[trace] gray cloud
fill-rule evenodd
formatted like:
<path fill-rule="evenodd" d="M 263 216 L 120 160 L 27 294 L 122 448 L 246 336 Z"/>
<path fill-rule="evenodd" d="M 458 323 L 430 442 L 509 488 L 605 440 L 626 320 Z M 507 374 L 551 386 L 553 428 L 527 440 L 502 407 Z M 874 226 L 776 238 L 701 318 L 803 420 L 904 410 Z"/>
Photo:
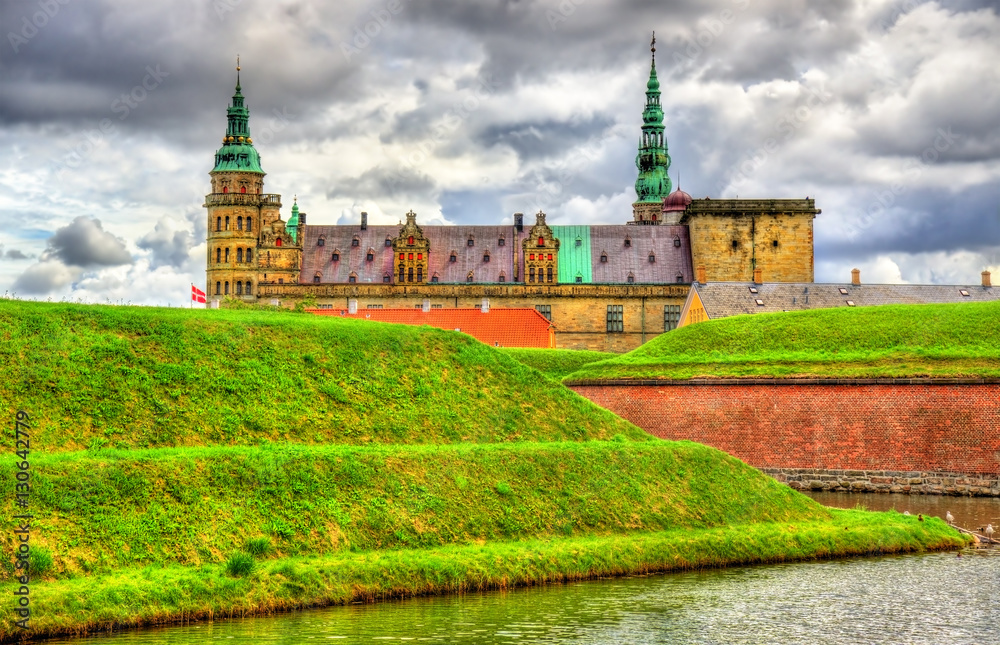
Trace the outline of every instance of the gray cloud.
<path fill-rule="evenodd" d="M 81 271 L 71 269 L 62 263 L 54 260 L 46 260 L 31 266 L 17 277 L 12 287 L 13 291 L 30 295 L 46 295 L 69 285 L 79 278 Z"/>
<path fill-rule="evenodd" d="M 59 229 L 48 241 L 48 246 L 44 258 L 56 259 L 67 265 L 84 268 L 110 267 L 133 263 L 133 259 L 125 247 L 124 241 L 104 230 L 100 220 L 79 216 L 68 225 Z"/>
<path fill-rule="evenodd" d="M 160 266 L 183 267 L 189 259 L 189 251 L 197 243 L 195 238 L 189 230 L 175 230 L 164 219 L 156 224 L 155 229 L 137 240 L 137 247 L 151 252 L 150 263 L 150 268 L 155 269 Z"/>
<path fill-rule="evenodd" d="M 29 259 L 35 256 L 26 254 L 22 251 L 18 249 L 9 249 L 3 254 L 7 259 L 18 260 Z"/>

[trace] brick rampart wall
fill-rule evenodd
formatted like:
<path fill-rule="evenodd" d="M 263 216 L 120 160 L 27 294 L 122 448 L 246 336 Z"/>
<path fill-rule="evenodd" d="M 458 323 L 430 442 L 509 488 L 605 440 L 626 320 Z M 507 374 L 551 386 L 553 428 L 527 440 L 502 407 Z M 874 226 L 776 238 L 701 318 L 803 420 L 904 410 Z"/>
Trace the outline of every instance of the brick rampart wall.
<path fill-rule="evenodd" d="M 687 439 L 717 447 L 760 469 L 816 469 L 828 471 L 891 471 L 895 473 L 950 473 L 996 477 L 1000 472 L 1000 380 L 916 379 L 876 380 L 786 380 L 754 379 L 738 384 L 707 381 L 686 381 L 668 385 L 652 382 L 625 385 L 609 382 L 571 385 L 572 389 L 660 438 Z"/>

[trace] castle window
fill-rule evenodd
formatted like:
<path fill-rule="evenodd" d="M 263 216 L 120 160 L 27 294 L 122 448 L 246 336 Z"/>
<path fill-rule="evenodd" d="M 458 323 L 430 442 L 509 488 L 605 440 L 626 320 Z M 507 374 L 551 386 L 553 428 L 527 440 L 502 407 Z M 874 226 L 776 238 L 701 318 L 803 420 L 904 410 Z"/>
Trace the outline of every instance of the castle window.
<path fill-rule="evenodd" d="M 223 189 L 223 194 L 228 194 L 228 186 L 224 186 Z"/>
<path fill-rule="evenodd" d="M 417 260 L 421 260 L 423 259 L 423 255 L 422 253 L 418 253 L 417 256 Z"/>
<path fill-rule="evenodd" d="M 398 268 L 398 282 L 401 283 L 405 282 L 405 266 L 401 264 Z"/>
<path fill-rule="evenodd" d="M 536 268 L 533 267 L 529 268 L 529 282 L 534 283 L 535 281 L 535 269 Z"/>
<path fill-rule="evenodd" d="M 535 254 L 531 253 L 529 257 L 530 260 L 535 260 Z"/>
<path fill-rule="evenodd" d="M 684 276 L 680 274 L 677 274 L 676 277 L 675 282 L 678 283 L 683 283 L 684 281 Z"/>
<path fill-rule="evenodd" d="M 500 237 L 498 240 L 498 246 L 505 246 L 505 239 L 504 237 Z"/>
<path fill-rule="evenodd" d="M 243 289 L 243 285 L 242 281 L 238 281 L 236 284 L 236 295 L 242 295 Z"/>
<path fill-rule="evenodd" d="M 281 247 L 282 245 L 282 240 L 279 236 L 276 240 L 276 245 L 277 247 Z"/>
<path fill-rule="evenodd" d="M 391 276 L 388 272 L 383 275 L 383 283 L 390 283 L 391 281 Z"/>
<path fill-rule="evenodd" d="M 552 267 L 548 267 L 547 272 L 547 282 L 550 282 L 549 283 L 553 282 L 553 271 Z"/>
<path fill-rule="evenodd" d="M 467 276 L 466 281 L 467 283 L 471 283 L 474 282 L 474 276 L 473 272 L 470 271 Z"/>
<path fill-rule="evenodd" d="M 499 282 L 503 283 L 506 279 L 505 273 L 503 272 L 501 272 L 499 276 Z"/>
<path fill-rule="evenodd" d="M 575 281 L 578 285 L 583 283 L 583 277 L 582 275 L 578 273 L 575 277 Z"/>
<path fill-rule="evenodd" d="M 340 256 L 339 251 L 335 250 L 332 254 L 332 258 L 331 258 L 333 262 L 336 262 L 340 260 Z"/>
<path fill-rule="evenodd" d="M 227 216 L 225 218 L 225 230 L 227 230 L 227 232 L 230 228 L 230 218 L 231 217 Z"/>
<path fill-rule="evenodd" d="M 651 221 L 655 222 L 656 220 L 657 222 L 657 217 L 654 213 L 651 217 Z"/>
<path fill-rule="evenodd" d="M 624 332 L 623 317 L 623 305 L 607 305 L 607 323 L 606 332 Z"/>
<path fill-rule="evenodd" d="M 246 222 L 246 229 L 248 232 L 252 231 L 252 219 L 249 217 L 247 217 Z"/>
<path fill-rule="evenodd" d="M 417 266 L 417 282 L 423 282 L 423 271 L 422 267 Z"/>
<path fill-rule="evenodd" d="M 354 247 L 358 247 L 359 245 L 359 239 L 356 235 L 352 240 L 351 246 Z"/>
<path fill-rule="evenodd" d="M 414 271 L 413 267 L 409 267 L 407 273 L 407 282 L 413 282 L 414 275 Z"/>
<path fill-rule="evenodd" d="M 252 284 L 249 280 L 245 286 L 245 294 L 248 295 L 252 295 Z"/>
<path fill-rule="evenodd" d="M 654 253 L 650 253 L 648 257 L 649 264 L 650 263 L 655 263 L 655 255 Z"/>
<path fill-rule="evenodd" d="M 246 186 L 241 186 L 241 193 L 244 194 L 246 193 Z"/>
<path fill-rule="evenodd" d="M 539 236 L 538 242 L 538 246 L 543 246 L 545 245 L 545 241 L 544 238 L 540 237 Z"/>
<path fill-rule="evenodd" d="M 215 291 L 215 295 L 221 295 L 220 291 L 221 289 L 221 282 L 217 281 Z"/>
<path fill-rule="evenodd" d="M 627 283 L 629 284 L 633 284 L 634 282 L 634 276 L 632 273 L 629 273 L 628 277 L 627 275 Z"/>
<path fill-rule="evenodd" d="M 399 256 L 399 260 L 403 260 L 405 259 L 405 255 L 404 253 L 400 253 Z"/>
<path fill-rule="evenodd" d="M 630 248 L 631 246 L 631 242 L 630 238 L 625 238 L 624 243 L 625 248 Z"/>
<path fill-rule="evenodd" d="M 575 240 L 575 246 L 577 247 L 581 247 L 582 245 L 582 239 L 578 237 Z"/>
<path fill-rule="evenodd" d="M 245 257 L 245 261 L 248 263 L 252 261 L 252 249 L 248 248 L 247 247 Z"/>
<path fill-rule="evenodd" d="M 216 231 L 221 233 L 222 229 L 222 220 L 221 216 L 217 218 L 217 226 Z"/>
<path fill-rule="evenodd" d="M 485 253 L 483 257 L 483 262 L 486 263 L 490 262 L 490 257 L 489 253 Z"/>
<path fill-rule="evenodd" d="M 324 237 L 320 237 L 317 241 L 317 246 L 320 247 L 325 246 L 325 239 Z"/>
<path fill-rule="evenodd" d="M 383 309 L 383 304 L 367 304 L 366 307 L 368 309 Z"/>
<path fill-rule="evenodd" d="M 243 260 L 243 251 L 240 247 L 237 250 L 237 262 L 242 264 Z"/>
<path fill-rule="evenodd" d="M 357 274 L 352 272 L 349 276 L 348 281 L 350 283 L 356 283 L 357 281 Z"/>
<path fill-rule="evenodd" d="M 467 242 L 467 246 L 469 247 L 473 247 L 474 245 L 474 238 L 470 237 L 469 237 Z"/>
<path fill-rule="evenodd" d="M 225 262 L 229 264 L 230 258 L 230 249 L 226 247 L 225 252 Z"/>
<path fill-rule="evenodd" d="M 432 275 L 431 282 L 434 283 L 438 283 L 439 279 L 440 278 L 436 275 L 434 275 L 433 277 Z"/>
<path fill-rule="evenodd" d="M 374 260 L 374 253 L 370 249 L 366 256 L 366 260 L 370 262 Z"/>
<path fill-rule="evenodd" d="M 229 283 L 227 280 L 224 284 L 224 295 L 229 295 L 230 291 Z"/>
<path fill-rule="evenodd" d="M 603 263 L 607 263 L 608 259 L 608 256 L 604 253 L 602 253 L 600 257 L 600 262 Z"/>
<path fill-rule="evenodd" d="M 243 228 L 243 220 L 242 216 L 241 216 L 237 218 L 237 230 L 242 232 Z"/>
<path fill-rule="evenodd" d="M 674 247 L 681 247 L 681 242 L 680 238 L 675 236 L 673 239 L 673 243 Z"/>
<path fill-rule="evenodd" d="M 773 240 L 772 243 L 772 247 L 777 248 L 779 245 L 778 240 Z"/>
<path fill-rule="evenodd" d="M 278 280 L 278 284 L 280 285 L 283 284 L 283 278 L 279 278 Z"/>
<path fill-rule="evenodd" d="M 737 240 L 733 240 L 731 243 L 731 247 L 734 251 L 735 250 L 738 248 L 738 242 Z"/>
<path fill-rule="evenodd" d="M 410 246 L 414 245 L 414 237 L 409 235 L 407 243 Z"/>
<path fill-rule="evenodd" d="M 385 240 L 384 246 L 387 247 L 391 247 L 392 245 L 392 241 L 391 239 L 387 237 Z"/>
<path fill-rule="evenodd" d="M 221 248 L 217 248 L 216 257 L 216 263 L 221 263 L 221 255 L 222 251 Z"/>
<path fill-rule="evenodd" d="M 676 329 L 680 319 L 681 305 L 664 305 L 664 332 Z"/>
<path fill-rule="evenodd" d="M 449 260 L 449 262 L 454 263 L 457 261 L 457 258 L 455 253 L 454 252 L 450 255 Z"/>
<path fill-rule="evenodd" d="M 543 316 L 550 321 L 552 320 L 551 305 L 535 305 L 535 309 Z"/>
<path fill-rule="evenodd" d="M 317 272 L 313 277 L 313 283 L 318 285 L 321 281 L 321 275 Z"/>
<path fill-rule="evenodd" d="M 552 260 L 553 259 L 553 255 L 552 254 L 548 254 L 547 258 L 548 260 Z"/>
<path fill-rule="evenodd" d="M 409 252 L 407 260 L 413 260 L 414 258 L 414 254 Z"/>

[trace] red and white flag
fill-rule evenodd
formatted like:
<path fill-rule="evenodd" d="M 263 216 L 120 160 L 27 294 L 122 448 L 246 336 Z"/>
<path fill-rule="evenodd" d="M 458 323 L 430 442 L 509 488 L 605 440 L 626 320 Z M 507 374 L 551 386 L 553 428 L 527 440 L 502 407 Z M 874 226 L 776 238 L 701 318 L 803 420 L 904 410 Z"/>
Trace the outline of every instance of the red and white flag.
<path fill-rule="evenodd" d="M 193 285 L 192 286 L 192 293 L 191 298 L 193 302 L 206 303 L 206 293 L 202 291 Z"/>

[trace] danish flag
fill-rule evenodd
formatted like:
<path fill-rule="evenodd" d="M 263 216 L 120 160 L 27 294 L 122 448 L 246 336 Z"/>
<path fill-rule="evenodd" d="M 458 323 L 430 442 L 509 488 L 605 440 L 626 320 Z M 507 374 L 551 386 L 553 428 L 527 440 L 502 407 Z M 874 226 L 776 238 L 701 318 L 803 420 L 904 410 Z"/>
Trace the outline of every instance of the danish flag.
<path fill-rule="evenodd" d="M 192 286 L 192 291 L 191 298 L 193 302 L 206 303 L 206 293 L 202 291 L 193 285 Z"/>

